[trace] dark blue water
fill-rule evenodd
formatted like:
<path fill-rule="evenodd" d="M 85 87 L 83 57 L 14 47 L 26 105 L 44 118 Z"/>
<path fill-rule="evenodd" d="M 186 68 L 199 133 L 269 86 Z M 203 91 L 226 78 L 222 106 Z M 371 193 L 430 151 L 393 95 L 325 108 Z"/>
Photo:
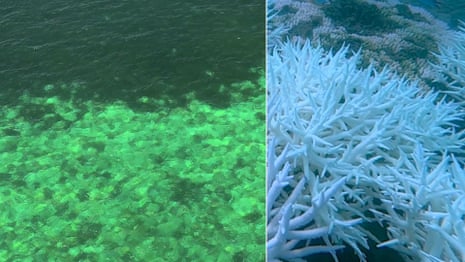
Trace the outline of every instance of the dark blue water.
<path fill-rule="evenodd" d="M 264 65 L 264 1 L 209 1 L 205 0 L 189 1 L 149 0 L 129 1 L 16 1 L 2 1 L 0 8 L 0 71 L 1 103 L 16 103 L 15 98 L 26 90 L 31 93 L 41 92 L 44 85 L 77 82 L 82 84 L 80 92 L 82 99 L 123 100 L 130 104 L 141 96 L 159 97 L 163 96 L 173 100 L 178 104 L 184 104 L 183 94 L 195 90 L 198 98 L 218 106 L 228 106 L 229 95 L 217 92 L 220 85 L 255 78 L 249 68 Z"/>

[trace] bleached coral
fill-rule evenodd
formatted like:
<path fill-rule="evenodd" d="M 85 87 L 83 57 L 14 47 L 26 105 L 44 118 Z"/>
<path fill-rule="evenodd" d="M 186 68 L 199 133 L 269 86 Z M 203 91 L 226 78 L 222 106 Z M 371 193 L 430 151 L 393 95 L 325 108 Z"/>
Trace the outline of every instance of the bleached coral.
<path fill-rule="evenodd" d="M 295 38 L 310 39 L 315 43 L 319 43 L 326 48 L 338 48 L 345 43 L 356 49 L 363 47 L 364 49 L 362 60 L 365 64 L 371 63 L 380 70 L 386 63 L 394 70 L 420 80 L 419 84 L 424 88 L 429 88 L 427 84 L 431 79 L 429 61 L 435 58 L 430 52 L 437 50 L 436 43 L 450 33 L 447 24 L 435 18 L 424 9 L 411 5 L 403 4 L 398 1 L 374 0 L 335 0 L 327 4 L 315 4 L 320 1 L 276 0 L 268 1 L 269 5 L 268 9 L 276 15 L 267 21 L 270 27 L 286 26 L 287 35 L 283 38 Z"/>
<path fill-rule="evenodd" d="M 437 70 L 443 74 L 443 78 L 439 79 L 438 80 L 447 86 L 446 92 L 458 100 L 465 101 L 465 23 L 461 21 L 461 25 L 458 32 L 457 30 L 453 35 L 442 40 L 439 47 L 440 51 L 437 55 L 439 62 L 436 66 Z"/>
<path fill-rule="evenodd" d="M 337 251 L 350 246 L 361 260 L 365 260 L 363 249 L 368 249 L 368 239 L 399 251 L 408 259 L 459 261 L 465 259 L 465 252 L 459 244 L 465 236 L 462 217 L 465 213 L 465 180 L 460 154 L 464 136 L 456 130 L 454 122 L 464 117 L 457 104 L 440 99 L 436 93 L 424 91 L 412 83 L 396 76 L 387 69 L 378 72 L 371 66 L 359 69 L 360 53 L 351 54 L 346 46 L 336 52 L 325 53 L 322 48 L 315 48 L 308 42 L 287 42 L 275 47 L 268 56 L 267 141 L 268 145 L 267 186 L 267 248 L 269 261 L 293 261 L 319 253 L 328 253 L 337 261 Z M 379 239 L 364 226 L 364 222 L 376 222 L 385 227 L 387 239 Z"/>

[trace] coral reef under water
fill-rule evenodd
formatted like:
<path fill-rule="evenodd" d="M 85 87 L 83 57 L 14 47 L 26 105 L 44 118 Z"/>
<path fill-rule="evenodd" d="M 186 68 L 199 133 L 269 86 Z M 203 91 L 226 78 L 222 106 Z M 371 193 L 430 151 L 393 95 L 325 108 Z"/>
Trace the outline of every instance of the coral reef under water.
<path fill-rule="evenodd" d="M 437 90 L 426 81 L 420 83 L 398 75 L 399 67 L 378 67 L 376 62 L 364 61 L 364 48 L 355 52 L 347 45 L 327 47 L 329 43 L 318 45 L 293 31 L 305 15 L 322 16 L 314 21 L 326 21 L 328 17 L 311 3 L 292 1 L 271 1 L 268 32 L 272 37 L 268 43 L 267 106 L 267 247 L 268 261 L 299 261 L 324 257 L 339 261 L 344 250 L 351 250 L 361 261 L 367 261 L 372 250 L 394 250 L 405 261 L 464 261 L 465 251 L 462 244 L 465 240 L 465 177 L 463 87 L 463 59 L 465 52 L 463 32 L 448 31 L 440 41 L 433 37 L 435 49 L 427 49 L 428 74 L 434 77 L 434 84 L 442 84 L 443 90 Z M 288 18 L 286 11 L 299 15 Z M 415 13 L 432 20 L 426 13 Z M 419 10 L 409 6 L 408 10 Z"/>

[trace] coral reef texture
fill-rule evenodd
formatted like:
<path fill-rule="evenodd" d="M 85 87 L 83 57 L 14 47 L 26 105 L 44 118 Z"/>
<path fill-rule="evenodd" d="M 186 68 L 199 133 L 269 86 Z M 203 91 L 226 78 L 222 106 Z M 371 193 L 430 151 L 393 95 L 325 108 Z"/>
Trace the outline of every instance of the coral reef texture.
<path fill-rule="evenodd" d="M 264 89 L 263 76 L 260 81 L 247 81 L 224 87 L 235 98 L 235 105 L 220 110 L 190 97 L 188 107 L 166 107 L 167 101 L 142 96 L 138 102 L 158 110 L 136 111 L 123 102 L 101 103 L 79 100 L 80 84 L 47 85 L 41 93 L 21 95 L 21 103 L 1 106 L 0 149 L 0 261 L 217 261 L 264 261 L 264 198 L 263 175 L 265 168 L 264 123 L 264 97 L 241 97 L 249 89 Z M 70 94 L 68 99 L 58 98 L 59 93 Z"/>
<path fill-rule="evenodd" d="M 460 104 L 435 91 L 425 91 L 414 82 L 400 77 L 388 69 L 376 70 L 374 66 L 361 67 L 361 51 L 353 53 L 346 45 L 336 52 L 326 52 L 323 48 L 313 46 L 308 40 L 279 42 L 269 51 L 268 62 L 267 144 L 267 247 L 268 261 L 298 261 L 323 253 L 337 262 L 342 252 L 355 254 L 359 260 L 366 261 L 369 250 L 394 250 L 406 261 L 465 261 L 465 179 L 463 145 L 463 127 L 458 124 L 465 116 Z"/>

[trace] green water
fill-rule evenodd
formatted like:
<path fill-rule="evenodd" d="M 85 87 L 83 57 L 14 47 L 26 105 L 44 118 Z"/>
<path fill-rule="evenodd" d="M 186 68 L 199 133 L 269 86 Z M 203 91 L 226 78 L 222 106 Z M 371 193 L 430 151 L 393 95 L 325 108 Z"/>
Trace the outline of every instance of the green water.
<path fill-rule="evenodd" d="M 47 84 L 78 82 L 83 83 L 85 90 L 79 95 L 84 98 L 99 96 L 101 100 L 122 99 L 132 103 L 139 95 L 156 96 L 166 94 L 180 101 L 183 93 L 196 89 L 201 100 L 219 103 L 215 96 L 228 100 L 230 96 L 218 94 L 220 84 L 229 84 L 247 79 L 256 78 L 247 71 L 252 67 L 262 66 L 264 59 L 264 3 L 252 4 L 247 1 L 169 1 L 165 0 L 147 1 L 106 1 L 2 1 L 0 22 L 1 34 L 0 70 L 2 88 L 21 92 L 25 89 L 40 88 Z M 223 107 L 230 101 L 223 101 Z"/>
<path fill-rule="evenodd" d="M 265 167 L 264 150 L 264 3 L 252 4 L 246 1 L 156 1 L 3 1 L 0 10 L 0 122 L 0 261 L 264 261 L 264 179 Z"/>

